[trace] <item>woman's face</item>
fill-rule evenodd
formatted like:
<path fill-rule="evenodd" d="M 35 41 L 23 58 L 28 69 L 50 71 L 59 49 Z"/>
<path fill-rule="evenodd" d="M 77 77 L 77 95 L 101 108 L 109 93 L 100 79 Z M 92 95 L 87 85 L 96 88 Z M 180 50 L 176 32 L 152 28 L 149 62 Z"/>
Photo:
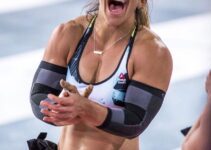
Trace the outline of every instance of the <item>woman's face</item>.
<path fill-rule="evenodd" d="M 135 11 L 137 7 L 141 7 L 141 0 L 99 0 L 99 15 L 105 20 L 108 25 L 117 26 L 118 26 L 124 23 L 134 23 L 135 21 Z"/>

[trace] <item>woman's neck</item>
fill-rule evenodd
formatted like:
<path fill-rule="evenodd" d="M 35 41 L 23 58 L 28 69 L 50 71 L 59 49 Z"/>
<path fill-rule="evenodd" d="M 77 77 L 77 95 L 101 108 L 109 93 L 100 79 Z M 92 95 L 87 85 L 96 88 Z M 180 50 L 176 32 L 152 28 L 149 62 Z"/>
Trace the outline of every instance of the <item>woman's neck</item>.
<path fill-rule="evenodd" d="M 94 30 L 95 34 L 96 37 L 96 41 L 101 42 L 98 44 L 102 45 L 106 45 L 110 43 L 111 43 L 119 38 L 124 36 L 128 34 L 127 33 L 131 32 L 134 27 L 135 23 L 133 22 L 136 22 L 131 19 L 132 20 L 127 20 L 127 22 L 125 22 L 118 26 L 114 26 L 110 25 L 106 22 L 104 18 L 99 15 L 98 15 L 96 19 Z M 97 39 L 100 39 L 100 41 L 98 40 Z"/>

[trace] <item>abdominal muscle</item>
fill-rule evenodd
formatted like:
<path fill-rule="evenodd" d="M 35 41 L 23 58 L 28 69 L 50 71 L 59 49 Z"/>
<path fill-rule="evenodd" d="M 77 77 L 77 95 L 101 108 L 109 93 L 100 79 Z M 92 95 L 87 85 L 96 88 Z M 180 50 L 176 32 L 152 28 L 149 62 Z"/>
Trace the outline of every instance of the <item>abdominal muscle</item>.
<path fill-rule="evenodd" d="M 139 142 L 138 138 L 135 138 L 131 140 L 126 139 L 122 137 L 116 136 L 105 132 L 95 127 L 92 127 L 82 123 L 79 123 L 79 124 L 62 127 L 58 148 L 60 150 L 129 150 L 127 149 L 135 150 L 139 150 Z"/>

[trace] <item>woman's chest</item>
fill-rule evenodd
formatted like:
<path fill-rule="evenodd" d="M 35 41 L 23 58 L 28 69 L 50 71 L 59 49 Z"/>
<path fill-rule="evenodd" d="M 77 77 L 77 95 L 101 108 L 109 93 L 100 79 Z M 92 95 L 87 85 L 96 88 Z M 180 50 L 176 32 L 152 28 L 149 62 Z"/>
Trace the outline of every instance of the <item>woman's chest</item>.
<path fill-rule="evenodd" d="M 124 106 L 124 101 L 126 92 L 129 82 L 128 74 L 126 69 L 124 68 L 118 68 L 115 72 L 103 80 L 99 82 L 93 84 L 93 88 L 92 92 L 89 97 L 89 99 L 102 105 L 108 106 L 111 107 L 119 107 Z M 82 79 L 75 74 L 71 75 L 68 69 L 67 79 L 66 80 L 72 84 L 76 86 L 79 92 L 82 93 L 84 92 L 89 83 L 87 83 Z"/>
<path fill-rule="evenodd" d="M 122 52 L 118 54 L 119 53 L 106 53 L 101 55 L 97 54 L 92 53 L 94 52 L 90 52 L 88 53 L 84 53 L 81 58 L 80 58 L 78 67 L 79 73 L 82 79 L 87 82 L 90 83 L 95 83 L 100 82 L 107 78 L 115 72 L 119 65 L 120 65 L 121 61 Z"/>

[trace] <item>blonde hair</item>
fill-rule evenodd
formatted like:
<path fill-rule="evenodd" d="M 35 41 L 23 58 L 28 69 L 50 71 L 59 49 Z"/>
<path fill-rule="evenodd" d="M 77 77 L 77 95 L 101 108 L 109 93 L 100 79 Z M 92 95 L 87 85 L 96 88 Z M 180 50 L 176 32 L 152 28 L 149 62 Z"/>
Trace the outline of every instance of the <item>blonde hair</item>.
<path fill-rule="evenodd" d="M 142 8 L 136 8 L 135 13 L 135 15 L 136 23 L 139 28 L 143 26 L 150 27 L 150 20 L 149 13 L 149 9 L 148 5 L 147 0 L 146 1 L 146 3 L 144 7 Z M 99 9 L 99 0 L 93 0 L 86 5 L 87 10 L 87 18 L 89 18 L 88 16 L 92 16 L 97 14 Z"/>

